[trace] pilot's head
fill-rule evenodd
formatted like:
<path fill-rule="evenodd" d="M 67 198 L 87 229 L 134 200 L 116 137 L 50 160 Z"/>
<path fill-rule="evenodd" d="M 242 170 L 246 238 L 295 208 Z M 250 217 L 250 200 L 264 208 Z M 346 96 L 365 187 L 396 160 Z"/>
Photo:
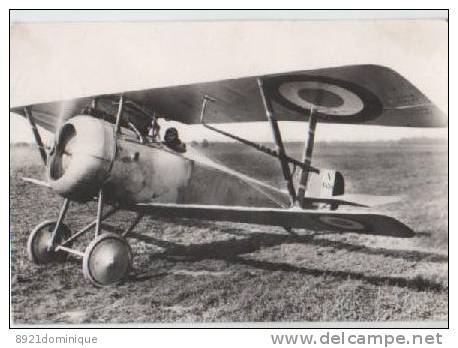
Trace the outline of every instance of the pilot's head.
<path fill-rule="evenodd" d="M 176 128 L 172 127 L 171 127 L 167 129 L 164 136 L 164 141 L 167 142 L 176 142 L 178 139 L 178 132 Z"/>

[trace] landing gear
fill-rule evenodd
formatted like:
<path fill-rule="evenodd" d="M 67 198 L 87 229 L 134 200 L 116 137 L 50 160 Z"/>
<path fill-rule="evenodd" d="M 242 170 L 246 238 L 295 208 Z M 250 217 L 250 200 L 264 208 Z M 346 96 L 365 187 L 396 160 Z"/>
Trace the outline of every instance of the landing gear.
<path fill-rule="evenodd" d="M 63 223 L 70 201 L 66 199 L 61 209 L 57 221 L 46 221 L 37 226 L 30 234 L 27 246 L 29 259 L 36 264 L 45 264 L 56 261 L 63 262 L 69 253 L 82 258 L 83 274 L 93 285 L 102 287 L 119 284 L 126 278 L 132 268 L 132 252 L 126 238 L 140 221 L 144 215 L 139 214 L 130 226 L 122 233 L 107 233 L 102 230 L 109 226 L 101 223 L 119 210 L 116 206 L 103 213 L 104 200 L 102 190 L 98 198 L 97 215 L 96 219 L 72 235 L 69 228 Z M 84 234 L 92 230 L 96 233 L 84 252 L 71 247 L 72 243 Z"/>
<path fill-rule="evenodd" d="M 53 220 L 49 220 L 41 223 L 33 229 L 28 238 L 27 249 L 28 256 L 30 261 L 36 264 L 45 264 L 53 262 L 61 262 L 65 261 L 67 257 L 67 253 L 61 251 L 57 251 L 52 247 L 53 241 L 53 235 L 57 222 Z M 71 231 L 66 225 L 61 223 L 55 235 L 55 242 L 60 243 L 67 239 L 71 236 Z"/>
<path fill-rule="evenodd" d="M 123 237 L 113 233 L 105 233 L 96 237 L 89 245 L 86 249 L 83 259 L 83 270 L 84 276 L 97 286 L 105 286 L 117 284 L 126 278 L 132 266 L 132 254 L 130 246 Z"/>

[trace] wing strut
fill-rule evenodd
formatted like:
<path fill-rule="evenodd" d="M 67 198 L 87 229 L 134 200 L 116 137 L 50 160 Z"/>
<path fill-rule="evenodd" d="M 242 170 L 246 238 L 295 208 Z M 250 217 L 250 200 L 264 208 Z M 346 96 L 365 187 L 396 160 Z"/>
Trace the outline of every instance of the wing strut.
<path fill-rule="evenodd" d="M 273 135 L 275 141 L 278 154 L 284 178 L 287 183 L 287 188 L 290 196 L 291 204 L 292 205 L 297 201 L 296 192 L 294 188 L 293 179 L 288 162 L 285 158 L 286 156 L 280 130 L 278 124 L 277 120 L 273 114 L 273 109 L 269 98 L 267 98 L 263 87 L 263 82 L 261 78 L 257 79 L 261 97 L 265 110 L 266 116 L 271 126 Z"/>
<path fill-rule="evenodd" d="M 200 118 L 202 126 L 210 130 L 244 144 L 273 157 L 280 159 L 280 154 L 276 151 L 268 147 L 261 145 L 240 137 L 217 128 L 210 125 L 205 122 L 204 119 L 205 112 L 208 101 L 216 102 L 216 100 L 206 95 L 203 97 Z M 288 163 L 290 163 L 297 167 L 304 168 L 304 163 L 296 159 L 288 156 L 285 153 L 283 157 Z M 309 169 L 312 172 L 319 174 L 319 169 L 310 166 Z"/>
<path fill-rule="evenodd" d="M 113 158 L 116 158 L 117 153 L 118 149 L 117 142 L 119 136 L 121 132 L 121 123 L 123 115 L 124 103 L 124 97 L 122 93 L 119 97 L 118 108 L 116 116 L 116 121 L 114 127 L 114 133 L 113 138 L 115 146 L 114 145 L 113 152 Z M 109 168 L 110 172 L 115 161 L 112 161 L 110 165 L 110 170 Z M 99 197 L 99 200 L 102 200 L 102 197 Z"/>
<path fill-rule="evenodd" d="M 311 166 L 311 161 L 314 144 L 314 136 L 317 123 L 317 118 L 312 109 L 310 112 L 309 126 L 307 143 L 304 148 L 304 153 L 302 162 L 288 156 L 286 154 L 279 127 L 276 119 L 273 114 L 273 109 L 269 99 L 266 96 L 263 86 L 262 80 L 258 77 L 258 83 L 263 104 L 265 108 L 266 116 L 271 126 L 277 150 L 276 151 L 224 131 L 207 124 L 204 120 L 205 111 L 208 101 L 214 102 L 214 99 L 206 95 L 203 97 L 200 118 L 201 124 L 205 127 L 217 133 L 228 137 L 279 159 L 284 177 L 287 183 L 288 192 L 290 197 L 291 206 L 297 203 L 300 207 L 304 208 L 307 200 L 305 193 L 307 189 L 308 181 L 310 172 L 320 173 L 320 170 Z M 293 179 L 293 175 L 290 170 L 289 163 L 292 163 L 296 167 L 301 168 L 301 175 L 297 192 L 294 187 Z"/>
<path fill-rule="evenodd" d="M 41 137 L 37 128 L 31 112 L 28 107 L 24 107 L 24 112 L 27 119 L 31 127 L 32 132 L 34 136 L 35 141 L 37 145 L 42 159 L 45 165 L 46 165 L 47 161 L 47 153 L 43 144 Z"/>
<path fill-rule="evenodd" d="M 307 143 L 304 145 L 303 162 L 304 165 L 301 168 L 301 173 L 297 195 L 298 202 L 300 207 L 304 208 L 306 202 L 305 193 L 307 190 L 309 179 L 309 175 L 311 166 L 311 162 L 314 145 L 314 140 L 315 132 L 317 124 L 317 118 L 312 109 L 311 108 L 310 112 Z"/>
<path fill-rule="evenodd" d="M 119 98 L 118 110 L 116 115 L 115 132 L 116 135 L 120 132 L 121 122 L 122 115 L 124 103 L 124 96 L 121 94 Z"/>

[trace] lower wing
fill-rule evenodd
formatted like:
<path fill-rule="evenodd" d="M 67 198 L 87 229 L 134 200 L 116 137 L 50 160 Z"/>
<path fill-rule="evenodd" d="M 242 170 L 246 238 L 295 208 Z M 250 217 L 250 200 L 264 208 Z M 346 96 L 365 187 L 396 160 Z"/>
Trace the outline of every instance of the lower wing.
<path fill-rule="evenodd" d="M 142 214 L 175 218 L 185 218 L 220 221 L 228 221 L 244 223 L 279 226 L 290 228 L 302 228 L 316 231 L 341 232 L 348 232 L 399 237 L 411 237 L 415 235 L 411 229 L 392 217 L 362 210 L 344 211 L 346 212 L 295 209 L 259 208 L 232 206 L 190 205 L 147 203 L 135 205 L 127 208 Z"/>
<path fill-rule="evenodd" d="M 342 232 L 351 232 L 399 237 L 411 237 L 415 234 L 410 228 L 391 217 L 363 210 L 334 211 L 314 210 L 305 210 L 298 208 L 285 209 L 277 208 L 209 205 L 182 204 L 141 203 L 123 208 L 134 211 L 145 215 L 162 216 L 173 218 L 187 218 L 220 221 L 227 221 L 265 225 L 280 226 L 288 228 L 301 228 L 319 231 Z M 331 198 L 309 198 L 310 202 L 330 204 L 359 206 L 359 204 Z M 23 178 L 24 181 L 43 186 L 50 187 L 47 183 L 36 179 L 28 178 Z"/>

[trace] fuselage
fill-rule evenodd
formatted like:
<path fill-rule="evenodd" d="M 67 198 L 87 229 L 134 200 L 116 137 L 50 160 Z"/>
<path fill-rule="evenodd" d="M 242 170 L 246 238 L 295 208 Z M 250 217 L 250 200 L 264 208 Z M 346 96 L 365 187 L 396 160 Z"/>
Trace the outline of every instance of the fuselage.
<path fill-rule="evenodd" d="M 113 124 L 90 116 L 78 115 L 67 121 L 56 134 L 56 142 L 47 164 L 48 179 L 52 188 L 63 197 L 82 202 L 92 200 L 103 186 L 105 199 L 108 203 L 126 205 L 151 202 L 187 204 L 206 204 L 275 206 L 259 188 L 202 161 L 194 161 L 184 153 L 177 152 L 160 142 L 141 142 L 133 132 L 123 128 L 121 133 L 115 134 Z"/>

